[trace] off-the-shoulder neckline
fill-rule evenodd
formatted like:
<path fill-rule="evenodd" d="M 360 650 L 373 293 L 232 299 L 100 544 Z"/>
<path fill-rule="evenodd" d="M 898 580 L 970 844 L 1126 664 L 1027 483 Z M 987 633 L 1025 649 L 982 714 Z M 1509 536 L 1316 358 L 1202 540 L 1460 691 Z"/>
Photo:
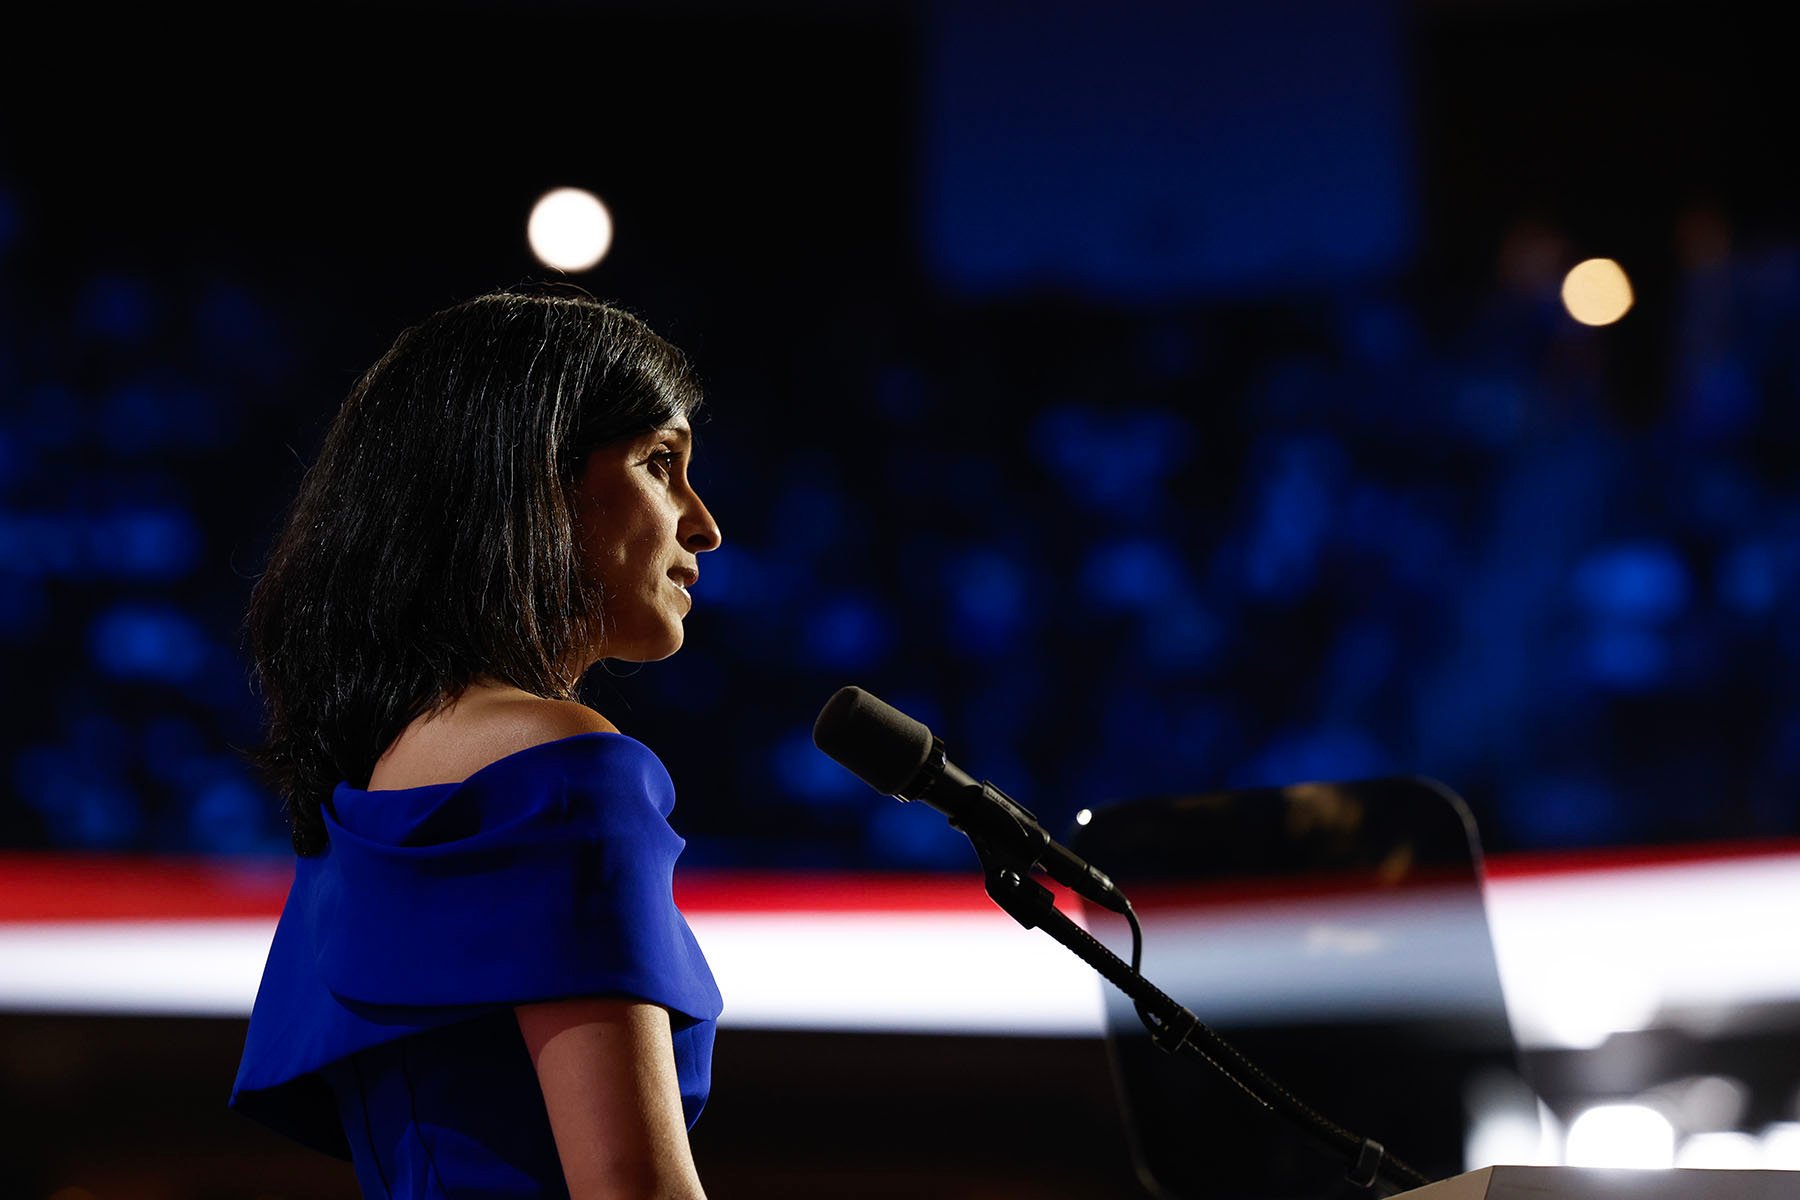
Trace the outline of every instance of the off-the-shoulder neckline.
<path fill-rule="evenodd" d="M 460 788 L 526 755 L 534 755 L 549 748 L 592 739 L 614 739 L 636 743 L 636 739 L 622 733 L 606 731 L 588 731 L 527 746 L 496 759 L 461 780 L 412 786 L 404 788 L 362 789 L 354 787 L 346 781 L 338 782 L 333 792 L 346 792 L 370 796 L 393 796 Z"/>

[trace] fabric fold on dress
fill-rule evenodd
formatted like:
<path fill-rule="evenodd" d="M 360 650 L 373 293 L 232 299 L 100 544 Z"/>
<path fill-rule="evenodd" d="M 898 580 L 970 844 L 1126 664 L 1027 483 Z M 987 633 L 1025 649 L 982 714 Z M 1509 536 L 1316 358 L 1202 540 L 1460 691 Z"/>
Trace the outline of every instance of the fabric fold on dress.
<path fill-rule="evenodd" d="M 459 783 L 370 792 L 339 784 L 322 808 L 330 846 L 319 856 L 301 857 L 265 966 L 229 1106 L 279 1132 L 340 1159 L 353 1156 L 324 1069 L 360 1052 L 534 1001 L 597 995 L 627 995 L 670 1010 L 684 1113 L 691 1128 L 707 1096 L 714 1025 L 723 1003 L 700 947 L 672 899 L 672 868 L 685 843 L 668 824 L 675 790 L 664 766 L 645 745 L 619 733 L 586 733 L 535 746 L 495 761 Z M 439 1113 L 438 1123 L 454 1126 L 456 1113 Z M 471 1112 L 472 1123 L 495 1118 Z"/>

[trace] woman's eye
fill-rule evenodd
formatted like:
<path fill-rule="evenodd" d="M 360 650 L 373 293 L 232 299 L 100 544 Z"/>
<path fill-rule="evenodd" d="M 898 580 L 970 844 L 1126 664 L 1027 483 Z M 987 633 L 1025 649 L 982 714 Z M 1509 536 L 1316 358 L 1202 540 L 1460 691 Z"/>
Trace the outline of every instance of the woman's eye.
<path fill-rule="evenodd" d="M 672 476 L 679 459 L 678 453 L 671 450 L 662 450 L 652 455 L 651 461 L 659 465 L 663 474 Z"/>

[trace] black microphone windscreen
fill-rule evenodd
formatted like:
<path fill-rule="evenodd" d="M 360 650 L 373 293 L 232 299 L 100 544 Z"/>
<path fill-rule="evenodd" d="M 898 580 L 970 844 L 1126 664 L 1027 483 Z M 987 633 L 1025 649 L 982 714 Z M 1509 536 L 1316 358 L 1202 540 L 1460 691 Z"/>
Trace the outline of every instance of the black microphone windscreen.
<path fill-rule="evenodd" d="M 897 795 L 916 777 L 932 751 L 933 736 L 926 726 L 856 686 L 841 688 L 821 710 L 813 731 L 815 746 L 880 792 Z"/>

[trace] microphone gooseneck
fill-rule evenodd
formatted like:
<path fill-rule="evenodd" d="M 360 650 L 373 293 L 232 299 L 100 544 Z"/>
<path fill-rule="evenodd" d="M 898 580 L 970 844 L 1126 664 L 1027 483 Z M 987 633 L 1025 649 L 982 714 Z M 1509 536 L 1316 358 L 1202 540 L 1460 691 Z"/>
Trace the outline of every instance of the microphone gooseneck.
<path fill-rule="evenodd" d="M 1104 874 L 1052 839 L 1033 815 L 989 782 L 977 781 L 948 760 L 942 743 L 925 725 L 856 686 L 841 688 L 822 709 L 814 727 L 815 746 L 877 790 L 904 800 L 919 800 L 947 815 L 951 825 L 969 837 L 983 865 L 988 895 L 1026 929 L 1040 928 L 1082 958 L 1132 1000 L 1155 1045 L 1172 1054 L 1187 1053 L 1208 1063 L 1259 1105 L 1279 1113 L 1346 1161 L 1348 1179 L 1358 1187 L 1419 1187 L 1430 1181 L 1375 1142 L 1334 1124 L 1300 1101 L 1191 1013 L 1144 978 L 1138 968 L 1142 933 L 1128 900 Z M 1130 966 L 1057 910 L 1052 893 L 1028 874 L 1034 867 L 1095 904 L 1127 916 L 1133 930 L 1133 956 Z"/>

